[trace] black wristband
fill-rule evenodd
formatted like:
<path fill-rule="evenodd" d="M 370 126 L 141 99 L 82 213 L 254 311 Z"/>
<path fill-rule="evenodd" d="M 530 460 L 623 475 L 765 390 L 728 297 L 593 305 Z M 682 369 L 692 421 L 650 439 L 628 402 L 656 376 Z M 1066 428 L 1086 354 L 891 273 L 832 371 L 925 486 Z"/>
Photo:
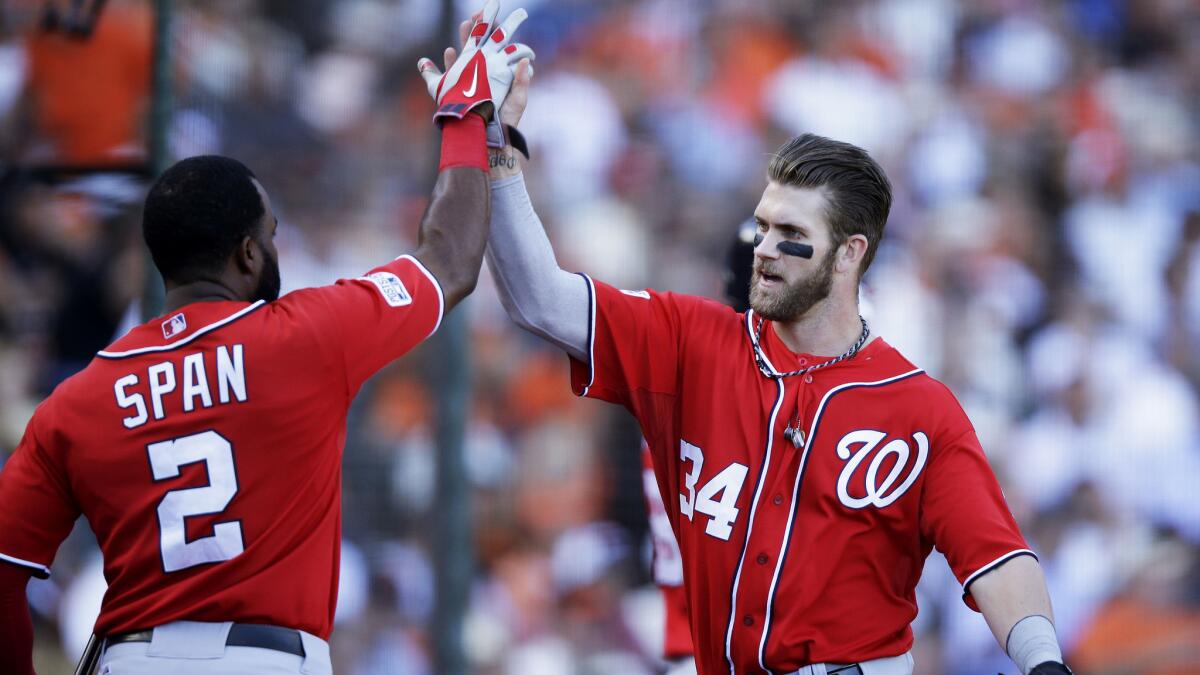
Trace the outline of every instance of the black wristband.
<path fill-rule="evenodd" d="M 527 141 L 524 137 L 514 126 L 505 124 L 505 129 L 510 145 L 524 156 L 528 160 L 530 157 Z"/>
<path fill-rule="evenodd" d="M 1072 671 L 1063 664 L 1058 662 L 1051 661 L 1047 661 L 1036 666 L 1030 673 L 1030 675 L 1072 675 Z"/>

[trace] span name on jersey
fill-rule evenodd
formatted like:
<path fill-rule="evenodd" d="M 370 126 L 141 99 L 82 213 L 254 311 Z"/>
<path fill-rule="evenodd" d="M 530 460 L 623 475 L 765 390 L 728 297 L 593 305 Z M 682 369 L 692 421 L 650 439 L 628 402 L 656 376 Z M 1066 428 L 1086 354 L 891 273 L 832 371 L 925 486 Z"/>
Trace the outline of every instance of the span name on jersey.
<path fill-rule="evenodd" d="M 113 385 L 117 406 L 132 413 L 122 419 L 122 423 L 128 430 L 144 425 L 152 419 L 161 421 L 171 412 L 191 412 L 200 407 L 205 408 L 247 400 L 244 351 L 243 344 L 218 345 L 215 350 L 194 352 L 178 360 L 166 360 L 149 365 L 143 372 L 126 374 L 115 381 Z M 173 406 L 169 411 L 168 404 Z"/>

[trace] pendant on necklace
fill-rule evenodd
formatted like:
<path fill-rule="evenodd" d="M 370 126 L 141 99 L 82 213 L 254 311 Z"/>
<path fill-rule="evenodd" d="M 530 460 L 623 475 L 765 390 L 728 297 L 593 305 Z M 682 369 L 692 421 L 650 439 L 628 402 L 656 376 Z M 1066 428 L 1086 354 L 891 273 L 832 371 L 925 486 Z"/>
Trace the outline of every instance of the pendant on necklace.
<path fill-rule="evenodd" d="M 785 428 L 783 436 L 791 442 L 796 449 L 801 449 L 804 445 L 805 441 L 803 431 L 798 428 L 794 428 L 790 425 Z"/>

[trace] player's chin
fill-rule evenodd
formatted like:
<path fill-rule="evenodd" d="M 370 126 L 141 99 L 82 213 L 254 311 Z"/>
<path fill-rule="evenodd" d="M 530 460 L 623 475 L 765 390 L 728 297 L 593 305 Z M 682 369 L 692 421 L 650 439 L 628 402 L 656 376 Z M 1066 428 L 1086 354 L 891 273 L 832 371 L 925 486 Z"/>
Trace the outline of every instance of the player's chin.
<path fill-rule="evenodd" d="M 774 289 L 755 283 L 751 288 L 749 296 L 749 304 L 752 310 L 760 316 L 772 321 L 786 320 L 788 318 L 782 302 L 782 289 Z"/>

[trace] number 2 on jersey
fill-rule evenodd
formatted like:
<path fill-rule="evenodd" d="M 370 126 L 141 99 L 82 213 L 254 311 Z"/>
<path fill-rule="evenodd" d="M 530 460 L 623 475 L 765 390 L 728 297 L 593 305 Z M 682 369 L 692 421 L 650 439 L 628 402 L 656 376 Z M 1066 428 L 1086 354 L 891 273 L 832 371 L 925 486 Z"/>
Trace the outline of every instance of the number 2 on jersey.
<path fill-rule="evenodd" d="M 732 525 L 739 513 L 736 503 L 748 472 L 748 466 L 736 462 L 729 465 L 696 492 L 696 486 L 704 463 L 703 450 L 699 447 L 682 440 L 680 444 L 680 456 L 682 462 L 692 461 L 692 468 L 684 475 L 684 484 L 687 494 L 680 494 L 680 510 L 682 515 L 693 521 L 695 511 L 712 517 L 705 529 L 706 533 L 719 539 L 727 541 L 732 534 Z"/>
<path fill-rule="evenodd" d="M 188 517 L 220 513 L 226 508 L 238 491 L 232 444 L 213 430 L 147 445 L 153 477 L 156 482 L 178 477 L 182 466 L 204 462 L 209 482 L 207 486 L 167 491 L 157 508 L 163 566 L 166 572 L 172 572 L 207 563 L 226 561 L 240 555 L 244 549 L 241 523 L 237 521 L 215 523 L 212 535 L 187 542 L 185 521 Z"/>

